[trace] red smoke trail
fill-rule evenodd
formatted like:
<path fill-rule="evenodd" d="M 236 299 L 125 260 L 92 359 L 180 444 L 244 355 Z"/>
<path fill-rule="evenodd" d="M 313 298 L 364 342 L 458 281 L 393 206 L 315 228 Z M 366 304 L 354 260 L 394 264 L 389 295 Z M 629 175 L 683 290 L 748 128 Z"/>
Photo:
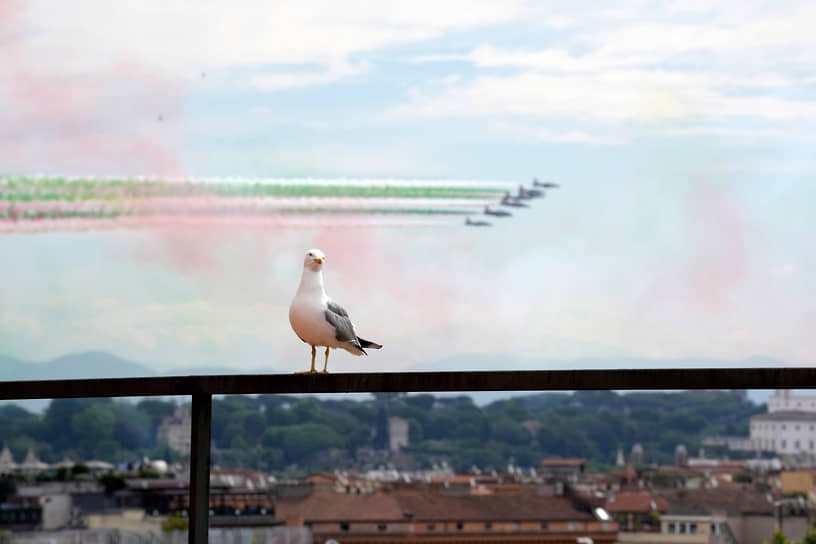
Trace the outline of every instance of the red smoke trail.
<path fill-rule="evenodd" d="M 708 185 L 694 191 L 688 206 L 686 251 L 669 263 L 667 268 L 658 274 L 641 297 L 639 313 L 667 306 L 684 311 L 727 312 L 731 304 L 731 294 L 738 288 L 747 274 L 750 263 L 748 239 L 751 229 L 742 206 L 735 196 L 724 189 Z"/>
<path fill-rule="evenodd" d="M 65 71 L 59 59 L 29 58 L 25 44 L 35 44 L 41 31 L 25 20 L 24 4 L 16 0 L 0 0 L 0 65 L 4 68 L 0 84 L 0 139 L 0 170 L 9 173 L 33 173 L 45 171 L 83 174 L 87 173 L 154 172 L 169 175 L 181 173 L 177 147 L 180 134 L 183 90 L 179 82 L 126 58 L 92 73 L 76 74 Z M 87 47 L 105 47 L 105 43 L 89 43 Z M 70 58 L 64 64 L 70 68 Z"/>

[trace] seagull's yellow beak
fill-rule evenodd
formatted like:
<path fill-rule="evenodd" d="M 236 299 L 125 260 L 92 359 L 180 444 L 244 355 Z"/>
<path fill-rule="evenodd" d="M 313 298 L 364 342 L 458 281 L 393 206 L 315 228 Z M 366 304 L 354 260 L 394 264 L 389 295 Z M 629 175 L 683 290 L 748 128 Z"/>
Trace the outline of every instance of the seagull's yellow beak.
<path fill-rule="evenodd" d="M 319 257 L 315 258 L 314 257 L 313 262 L 314 262 L 318 264 L 322 264 L 324 261 L 324 259 Z"/>

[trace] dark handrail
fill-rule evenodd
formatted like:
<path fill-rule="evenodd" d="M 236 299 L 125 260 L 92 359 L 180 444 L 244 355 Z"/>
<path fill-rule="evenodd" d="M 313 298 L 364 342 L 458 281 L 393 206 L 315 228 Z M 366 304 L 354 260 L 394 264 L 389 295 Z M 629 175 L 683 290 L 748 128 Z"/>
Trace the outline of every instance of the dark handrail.
<path fill-rule="evenodd" d="M 54 380 L 0 382 L 0 400 L 43 398 L 64 398 L 219 394 L 394 392 L 492 391 L 647 390 L 723 389 L 816 389 L 816 367 L 772 367 L 766 368 L 616 369 L 590 370 L 476 371 L 367 373 L 215 375 L 131 378 Z"/>

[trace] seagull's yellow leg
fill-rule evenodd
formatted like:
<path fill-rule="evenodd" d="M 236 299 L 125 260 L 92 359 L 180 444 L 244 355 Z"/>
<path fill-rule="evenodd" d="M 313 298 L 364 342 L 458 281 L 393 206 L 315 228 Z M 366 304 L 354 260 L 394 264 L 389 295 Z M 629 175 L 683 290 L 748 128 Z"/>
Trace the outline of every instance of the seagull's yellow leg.
<path fill-rule="evenodd" d="M 329 352 L 329 347 L 326 347 L 325 356 L 324 368 L 322 372 L 323 373 L 327 373 L 327 367 Z"/>
<path fill-rule="evenodd" d="M 310 371 L 296 372 L 296 374 L 317 373 L 315 366 L 316 348 L 313 344 L 313 346 L 311 346 L 311 367 Z"/>

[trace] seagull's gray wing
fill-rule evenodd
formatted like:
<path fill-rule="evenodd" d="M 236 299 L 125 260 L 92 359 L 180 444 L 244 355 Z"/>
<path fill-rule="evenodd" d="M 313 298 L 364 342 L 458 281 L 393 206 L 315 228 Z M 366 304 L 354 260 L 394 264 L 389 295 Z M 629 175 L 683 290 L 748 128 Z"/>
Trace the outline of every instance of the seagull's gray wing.
<path fill-rule="evenodd" d="M 328 323 L 334 327 L 335 331 L 335 336 L 338 341 L 347 342 L 362 350 L 362 347 L 359 342 L 348 314 L 345 309 L 335 302 L 330 300 L 327 304 L 327 308 L 324 314 Z"/>

